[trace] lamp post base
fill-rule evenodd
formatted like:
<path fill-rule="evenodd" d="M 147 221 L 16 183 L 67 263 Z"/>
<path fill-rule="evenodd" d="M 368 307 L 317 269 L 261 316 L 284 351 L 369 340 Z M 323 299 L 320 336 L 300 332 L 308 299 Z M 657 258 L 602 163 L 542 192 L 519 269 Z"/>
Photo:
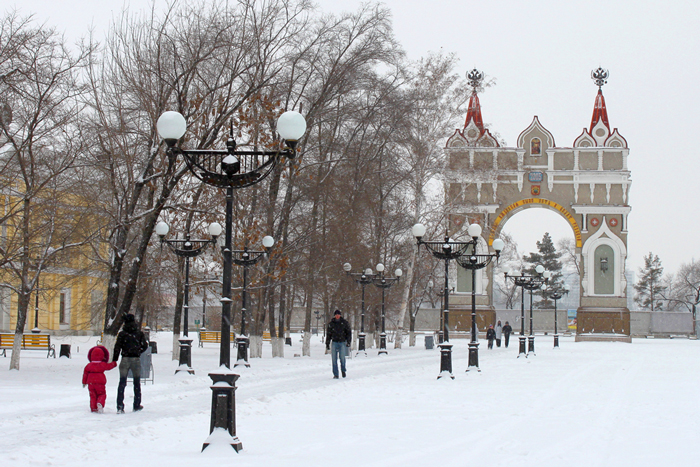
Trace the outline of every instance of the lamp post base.
<path fill-rule="evenodd" d="M 364 333 L 360 333 L 358 336 L 358 351 L 364 351 L 366 350 L 365 343 L 366 334 Z"/>
<path fill-rule="evenodd" d="M 192 339 L 184 337 L 184 338 L 179 339 L 179 365 L 174 374 L 181 372 L 186 372 L 190 374 L 195 374 L 191 364 L 191 348 Z"/>
<path fill-rule="evenodd" d="M 452 364 L 451 353 L 452 345 L 448 343 L 439 344 L 441 357 L 440 364 L 440 372 L 437 379 L 440 379 L 444 377 L 448 377 L 454 380 L 454 376 L 452 373 Z"/>
<path fill-rule="evenodd" d="M 554 336 L 554 348 L 559 348 L 559 336 L 560 335 L 556 334 Z"/>
<path fill-rule="evenodd" d="M 535 339 L 534 335 L 530 335 L 529 337 L 528 335 L 528 357 L 530 354 L 535 355 Z"/>
<path fill-rule="evenodd" d="M 386 346 L 386 334 L 387 333 L 383 332 L 380 335 L 380 347 L 378 353 L 380 355 L 384 354 L 388 354 L 388 352 Z"/>
<path fill-rule="evenodd" d="M 519 335 L 519 351 L 518 358 L 521 356 L 526 356 L 526 337 L 521 335 L 520 337 Z"/>
<path fill-rule="evenodd" d="M 210 422 L 210 434 L 203 444 L 202 451 L 207 448 L 210 444 L 219 443 L 224 443 L 228 444 L 238 453 L 242 448 L 242 444 L 236 435 L 235 410 L 235 382 L 240 376 L 233 373 L 210 373 L 209 376 L 214 384 L 211 386 L 212 394 L 211 419 Z"/>
<path fill-rule="evenodd" d="M 249 339 L 244 336 L 236 338 L 237 352 L 237 359 L 233 367 L 244 366 L 249 368 L 248 355 Z"/>
<path fill-rule="evenodd" d="M 479 342 L 471 342 L 468 344 L 469 348 L 469 354 L 468 369 L 465 371 L 468 372 L 474 370 L 479 371 L 478 352 Z"/>

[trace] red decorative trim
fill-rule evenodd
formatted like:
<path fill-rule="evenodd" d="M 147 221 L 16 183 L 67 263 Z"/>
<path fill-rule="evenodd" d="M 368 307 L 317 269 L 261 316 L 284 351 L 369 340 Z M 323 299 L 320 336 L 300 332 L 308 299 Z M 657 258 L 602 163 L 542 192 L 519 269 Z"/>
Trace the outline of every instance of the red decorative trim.
<path fill-rule="evenodd" d="M 598 218 L 594 217 L 592 218 L 591 218 L 589 222 L 590 222 L 591 226 L 596 227 L 600 224 L 600 220 Z"/>

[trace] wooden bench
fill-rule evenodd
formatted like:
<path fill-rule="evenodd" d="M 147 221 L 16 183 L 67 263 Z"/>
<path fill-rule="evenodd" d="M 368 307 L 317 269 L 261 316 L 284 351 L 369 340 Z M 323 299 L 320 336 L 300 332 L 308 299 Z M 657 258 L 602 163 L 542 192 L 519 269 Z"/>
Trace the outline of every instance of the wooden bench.
<path fill-rule="evenodd" d="M 221 331 L 213 331 L 199 330 L 199 341 L 198 346 L 202 348 L 204 343 L 221 343 Z M 235 333 L 231 331 L 230 340 L 231 343 L 235 342 Z"/>
<path fill-rule="evenodd" d="M 26 350 L 47 350 L 47 358 L 52 356 L 56 359 L 55 346 L 50 343 L 50 335 L 46 334 L 23 334 L 22 337 L 21 349 Z M 14 341 L 15 334 L 3 333 L 0 336 L 0 350 L 2 350 L 2 355 L 6 358 L 6 349 L 12 349 Z"/>
<path fill-rule="evenodd" d="M 263 341 L 271 341 L 271 335 L 269 331 L 263 331 Z"/>

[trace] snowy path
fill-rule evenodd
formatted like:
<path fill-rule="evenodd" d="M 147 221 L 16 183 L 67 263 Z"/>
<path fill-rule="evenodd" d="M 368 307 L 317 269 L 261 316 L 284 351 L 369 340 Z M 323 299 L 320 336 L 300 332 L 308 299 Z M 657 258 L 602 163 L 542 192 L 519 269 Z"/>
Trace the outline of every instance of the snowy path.
<path fill-rule="evenodd" d="M 218 347 L 193 348 L 195 376 L 173 375 L 176 365 L 165 352 L 154 356 L 156 383 L 143 385 L 144 412 L 117 415 L 114 408 L 118 371 L 108 372 L 108 413 L 99 415 L 89 413 L 87 392 L 79 385 L 87 347 L 70 359 L 46 359 L 32 352 L 23 353 L 21 372 L 1 372 L 0 385 L 0 451 L 5 465 L 114 466 L 122 464 L 184 466 L 224 462 L 244 466 L 282 464 L 286 467 L 326 465 L 343 466 L 417 466 L 438 463 L 447 467 L 471 464 L 539 466 L 595 466 L 696 465 L 700 450 L 695 441 L 699 424 L 697 396 L 700 385 L 700 341 L 679 340 L 635 340 L 632 345 L 617 343 L 577 343 L 562 337 L 560 350 L 551 350 L 551 336 L 537 336 L 537 356 L 517 359 L 517 347 L 488 349 L 483 341 L 480 348 L 481 373 L 467 372 L 467 341 L 454 340 L 454 380 L 436 380 L 439 364 L 439 351 L 420 348 L 389 349 L 389 355 L 378 357 L 375 348 L 348 361 L 348 379 L 332 380 L 329 360 L 318 337 L 314 337 L 311 358 L 296 358 L 298 341 L 285 359 L 253 359 L 251 369 L 242 369 L 237 392 L 237 430 L 245 450 L 238 454 L 211 450 L 199 452 L 208 432 L 211 395 L 207 374 L 218 362 Z M 169 336 L 161 333 L 158 348 L 167 348 Z M 126 403 L 130 407 L 132 390 L 128 385 Z"/>

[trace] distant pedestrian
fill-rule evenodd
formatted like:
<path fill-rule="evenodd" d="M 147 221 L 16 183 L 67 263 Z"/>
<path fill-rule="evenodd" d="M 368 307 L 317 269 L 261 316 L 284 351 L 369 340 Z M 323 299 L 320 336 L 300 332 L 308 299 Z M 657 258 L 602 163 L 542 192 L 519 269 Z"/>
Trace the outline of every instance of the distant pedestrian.
<path fill-rule="evenodd" d="M 488 349 L 492 349 L 493 348 L 493 344 L 496 337 L 496 333 L 492 324 L 488 327 L 486 334 L 486 337 L 488 341 Z"/>
<path fill-rule="evenodd" d="M 508 321 L 505 321 L 505 327 L 504 325 L 502 330 L 504 338 L 504 343 L 506 348 L 508 347 L 509 343 L 509 339 L 510 335 L 513 331 L 511 326 L 510 326 Z"/>
<path fill-rule="evenodd" d="M 496 338 L 496 346 L 500 348 L 501 347 L 502 331 L 502 325 L 500 319 L 497 323 L 495 330 Z"/>
<path fill-rule="evenodd" d="M 346 353 L 351 344 L 352 332 L 349 324 L 342 316 L 340 310 L 335 310 L 334 317 L 327 325 L 326 340 L 326 350 L 332 350 L 332 359 L 333 379 L 339 379 L 338 366 L 338 357 L 340 360 L 340 370 L 344 379 L 346 376 Z"/>
<path fill-rule="evenodd" d="M 109 363 L 109 351 L 103 346 L 99 345 L 90 349 L 87 355 L 89 362 L 84 369 L 83 380 L 82 378 L 83 387 L 87 386 L 89 391 L 91 412 L 96 413 L 103 413 L 106 400 L 106 379 L 105 372 L 116 367 L 116 362 Z"/>
<path fill-rule="evenodd" d="M 141 402 L 141 389 L 140 385 L 141 367 L 140 356 L 149 346 L 144 334 L 140 329 L 133 314 L 127 314 L 124 318 L 124 323 L 122 328 L 118 335 L 114 351 L 114 362 L 118 361 L 121 352 L 122 359 L 119 365 L 120 378 L 118 387 L 117 398 L 117 413 L 124 413 L 124 392 L 127 382 L 127 377 L 130 369 L 133 377 L 134 396 L 133 405 L 133 411 L 139 411 L 143 409 Z"/>

